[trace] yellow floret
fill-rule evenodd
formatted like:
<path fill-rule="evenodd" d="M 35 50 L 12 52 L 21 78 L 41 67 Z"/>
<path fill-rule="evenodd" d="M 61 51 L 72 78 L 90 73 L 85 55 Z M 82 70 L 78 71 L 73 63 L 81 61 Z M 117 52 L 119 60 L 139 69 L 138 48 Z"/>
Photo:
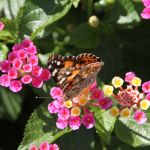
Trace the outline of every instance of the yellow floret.
<path fill-rule="evenodd" d="M 72 101 L 70 100 L 68 100 L 64 102 L 64 104 L 68 109 L 72 107 Z"/>
<path fill-rule="evenodd" d="M 74 116 L 79 116 L 81 112 L 81 109 L 78 107 L 76 106 L 72 108 L 71 111 L 71 115 Z"/>
<path fill-rule="evenodd" d="M 140 103 L 140 108 L 144 110 L 147 110 L 148 109 L 150 105 L 150 101 L 146 99 L 143 99 Z"/>
<path fill-rule="evenodd" d="M 84 106 L 85 106 L 88 101 L 87 97 L 83 96 L 78 100 L 79 105 Z"/>
<path fill-rule="evenodd" d="M 103 87 L 103 91 L 105 95 L 109 97 L 113 94 L 113 90 L 114 90 L 113 86 L 108 85 L 104 85 Z"/>
<path fill-rule="evenodd" d="M 112 83 L 115 88 L 121 87 L 123 85 L 124 81 L 122 78 L 118 77 L 115 77 L 112 79 Z"/>
<path fill-rule="evenodd" d="M 136 86 L 140 86 L 141 84 L 141 79 L 137 77 L 133 77 L 133 78 L 131 82 L 132 85 Z"/>
<path fill-rule="evenodd" d="M 119 114 L 119 109 L 117 107 L 113 107 L 110 109 L 110 113 L 113 117 L 117 117 Z"/>
<path fill-rule="evenodd" d="M 126 107 L 127 108 L 122 109 L 120 113 L 121 117 L 125 118 L 129 118 L 131 114 L 131 110 L 130 109 Z"/>

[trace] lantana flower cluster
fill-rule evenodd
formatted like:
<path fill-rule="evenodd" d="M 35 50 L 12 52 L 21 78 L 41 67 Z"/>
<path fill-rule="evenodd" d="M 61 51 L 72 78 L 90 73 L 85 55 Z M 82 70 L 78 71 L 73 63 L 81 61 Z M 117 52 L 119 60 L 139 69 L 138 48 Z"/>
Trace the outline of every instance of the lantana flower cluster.
<path fill-rule="evenodd" d="M 62 129 L 67 128 L 65 127 L 70 126 L 71 129 L 76 130 L 80 128 L 81 124 L 82 124 L 88 129 L 92 128 L 95 124 L 94 113 L 90 110 L 90 106 L 93 106 L 98 107 L 105 110 L 111 107 L 112 105 L 112 101 L 110 98 L 104 97 L 104 95 L 103 91 L 96 87 L 97 85 L 96 80 L 91 86 L 84 89 L 83 90 L 81 94 L 76 97 L 72 99 L 65 99 L 65 96 L 62 90 L 58 87 L 53 87 L 50 92 L 51 96 L 55 100 L 48 104 L 48 111 L 52 114 L 57 114 L 58 118 L 56 124 L 57 128 Z"/>
<path fill-rule="evenodd" d="M 142 14 L 141 12 L 141 17 L 144 19 L 150 19 L 150 0 L 142 0 L 143 3 L 145 7 L 143 10 Z"/>
<path fill-rule="evenodd" d="M 114 77 L 112 80 L 112 85 L 104 85 L 103 89 L 105 96 L 109 97 L 113 97 L 114 100 L 117 105 L 110 108 L 110 114 L 115 117 L 119 116 L 124 118 L 128 118 L 133 114 L 134 121 L 135 120 L 138 124 L 142 124 L 146 122 L 147 121 L 147 117 L 144 111 L 145 111 L 149 108 L 150 104 L 150 81 L 146 82 L 142 84 L 142 91 L 140 91 L 141 83 L 141 79 L 136 76 L 134 72 L 127 72 L 125 76 L 125 81 L 122 78 L 118 77 Z M 126 84 L 124 87 L 123 83 L 126 82 Z"/>
<path fill-rule="evenodd" d="M 12 51 L 8 54 L 8 59 L 0 62 L 0 70 L 3 74 L 0 77 L 0 85 L 6 87 L 8 87 L 11 91 L 16 92 L 18 92 L 22 90 L 22 84 L 32 84 L 32 86 L 37 88 L 41 88 L 43 84 L 43 81 L 46 81 L 50 79 L 51 75 L 51 74 L 48 69 L 45 69 L 40 66 L 39 67 L 38 60 L 37 51 L 36 47 L 31 40 L 27 39 L 24 39 L 21 44 L 16 44 L 12 47 Z"/>
<path fill-rule="evenodd" d="M 29 149 L 30 150 L 59 150 L 59 148 L 57 144 L 50 144 L 46 141 L 45 141 L 41 143 L 39 148 L 35 145 L 31 145 Z"/>

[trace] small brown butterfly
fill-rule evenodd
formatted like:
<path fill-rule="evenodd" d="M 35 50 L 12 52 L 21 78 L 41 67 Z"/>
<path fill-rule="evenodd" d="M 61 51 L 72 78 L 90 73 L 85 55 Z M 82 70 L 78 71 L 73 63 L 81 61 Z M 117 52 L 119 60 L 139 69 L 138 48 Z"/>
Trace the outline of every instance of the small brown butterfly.
<path fill-rule="evenodd" d="M 73 98 L 79 95 L 82 91 L 85 88 L 92 84 L 96 79 L 98 73 L 101 69 L 104 64 L 100 58 L 90 53 L 84 53 L 77 56 L 68 56 L 64 57 L 60 55 L 56 54 L 54 54 L 50 55 L 48 62 L 48 67 L 50 70 L 52 74 L 52 75 L 57 83 L 57 84 L 64 92 L 65 96 L 69 99 Z"/>

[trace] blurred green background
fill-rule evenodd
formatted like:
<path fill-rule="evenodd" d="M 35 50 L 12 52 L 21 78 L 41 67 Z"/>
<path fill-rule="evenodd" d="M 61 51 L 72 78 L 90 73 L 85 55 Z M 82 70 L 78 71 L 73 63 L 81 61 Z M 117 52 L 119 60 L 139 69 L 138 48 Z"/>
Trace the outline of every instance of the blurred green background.
<path fill-rule="evenodd" d="M 20 42 L 24 37 L 28 37 L 32 39 L 37 47 L 40 61 L 43 66 L 46 66 L 48 55 L 53 52 L 63 55 L 77 55 L 81 53 L 92 53 L 102 58 L 102 59 L 105 64 L 101 72 L 99 73 L 98 78 L 99 83 L 103 82 L 107 83 L 111 82 L 112 77 L 117 75 L 123 78 L 125 73 L 129 71 L 134 71 L 138 77 L 142 78 L 142 81 L 146 81 L 150 79 L 150 21 L 141 19 L 140 14 L 143 9 L 143 5 L 140 0 L 41 0 L 0 0 L 0 20 L 5 23 L 5 29 L 0 32 L 0 60 L 3 60 L 7 58 L 7 54 L 11 49 L 14 43 Z M 38 94 L 44 96 L 49 94 L 49 88 L 51 83 L 47 86 L 46 84 L 41 90 L 36 90 L 28 86 L 24 87 L 24 90 L 18 94 L 13 93 L 4 88 L 0 87 L 0 149 L 5 150 L 16 150 L 22 139 L 25 126 L 29 117 L 33 111 L 43 100 L 38 100 L 35 98 Z M 101 145 L 103 145 L 95 132 L 92 132 L 94 129 L 88 131 L 82 130 L 70 133 L 57 142 L 63 141 L 67 145 L 62 148 L 68 150 L 73 150 L 73 148 L 68 148 L 67 143 L 73 141 L 68 141 L 69 137 L 73 135 L 77 139 L 80 135 L 80 140 L 75 140 L 76 145 L 82 145 L 82 139 L 89 136 L 89 139 L 94 137 L 97 145 L 95 150 L 101 149 Z M 128 150 L 135 149 L 139 150 L 144 149 L 150 149 L 150 147 L 146 147 L 134 148 L 126 144 L 113 133 L 111 143 L 107 148 L 111 150 Z M 94 15 L 98 16 L 99 24 L 95 27 L 89 24 L 89 17 Z M 82 150 L 88 149 L 89 145 L 83 144 Z M 86 143 L 90 143 L 87 140 Z"/>

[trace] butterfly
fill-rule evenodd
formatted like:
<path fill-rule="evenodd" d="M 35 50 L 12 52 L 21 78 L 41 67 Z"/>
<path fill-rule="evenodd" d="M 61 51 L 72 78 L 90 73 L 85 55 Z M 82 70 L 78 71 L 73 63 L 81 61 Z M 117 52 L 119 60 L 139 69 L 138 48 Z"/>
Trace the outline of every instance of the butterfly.
<path fill-rule="evenodd" d="M 75 97 L 79 95 L 82 91 L 84 89 L 92 84 L 96 79 L 98 73 L 101 69 L 104 64 L 100 57 L 98 57 L 91 53 L 84 53 L 77 56 L 63 56 L 56 54 L 51 54 L 48 60 L 48 67 L 50 70 L 54 79 L 59 87 L 63 90 L 64 93 L 66 98 L 70 99 Z"/>

